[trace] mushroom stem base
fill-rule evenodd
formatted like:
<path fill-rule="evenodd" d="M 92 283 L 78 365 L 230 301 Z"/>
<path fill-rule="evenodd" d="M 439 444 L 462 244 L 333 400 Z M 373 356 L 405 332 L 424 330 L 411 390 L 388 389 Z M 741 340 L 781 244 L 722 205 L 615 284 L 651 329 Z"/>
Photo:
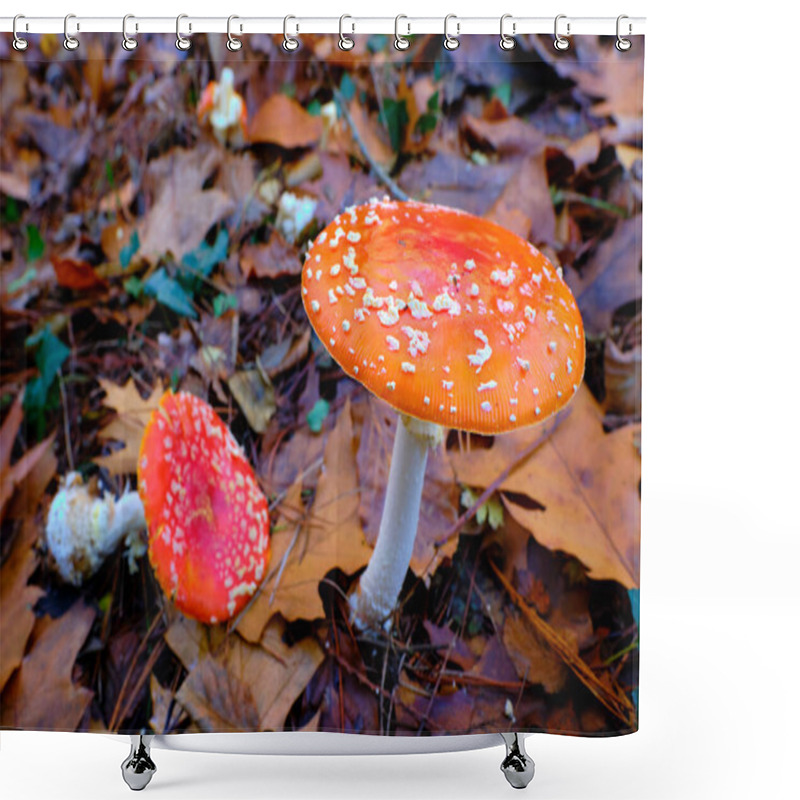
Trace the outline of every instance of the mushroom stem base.
<path fill-rule="evenodd" d="M 386 496 L 379 534 L 371 560 L 361 578 L 358 591 L 350 599 L 353 623 L 360 629 L 377 629 L 388 620 L 399 596 L 411 558 L 417 529 L 424 477 L 429 447 L 442 440 L 443 432 L 440 426 L 403 416 L 398 421 L 394 443 Z"/>

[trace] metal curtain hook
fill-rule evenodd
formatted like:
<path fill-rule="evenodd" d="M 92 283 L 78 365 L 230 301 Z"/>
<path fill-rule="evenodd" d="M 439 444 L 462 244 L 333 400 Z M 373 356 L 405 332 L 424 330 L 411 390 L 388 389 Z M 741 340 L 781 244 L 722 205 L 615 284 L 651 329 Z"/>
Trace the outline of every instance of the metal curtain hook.
<path fill-rule="evenodd" d="M 558 27 L 560 19 L 567 19 L 567 15 L 563 14 L 560 14 L 555 17 L 554 28 L 555 39 L 554 40 L 554 46 L 556 50 L 563 51 L 567 50 L 570 46 L 569 40 L 559 34 Z M 567 35 L 570 36 L 570 23 L 567 21 Z"/>
<path fill-rule="evenodd" d="M 176 19 L 176 48 L 182 51 L 187 51 L 191 46 L 191 40 L 183 36 L 180 30 L 181 20 L 189 18 L 187 14 L 179 14 Z M 191 32 L 191 22 L 189 25 L 189 32 Z"/>
<path fill-rule="evenodd" d="M 348 51 L 354 47 L 355 43 L 352 38 L 345 36 L 343 29 L 345 20 L 350 20 L 354 19 L 348 14 L 345 14 L 340 17 L 339 24 L 339 41 L 338 45 L 341 50 Z M 355 24 L 353 21 L 351 28 L 351 32 L 355 32 Z"/>
<path fill-rule="evenodd" d="M 507 35 L 504 30 L 505 22 L 508 19 L 513 19 L 513 15 L 509 14 L 504 14 L 500 20 L 500 48 L 507 51 L 514 49 L 516 45 L 516 42 L 513 36 L 516 32 L 516 23 L 512 21 L 512 36 Z"/>
<path fill-rule="evenodd" d="M 300 44 L 298 39 L 290 37 L 288 33 L 288 24 L 290 20 L 296 20 L 296 17 L 289 15 L 284 18 L 283 31 L 284 40 L 282 44 L 283 48 L 288 52 L 292 52 L 298 48 Z M 295 28 L 299 33 L 299 28 Z"/>
<path fill-rule="evenodd" d="M 131 19 L 135 19 L 134 15 L 130 14 L 126 14 L 123 18 L 122 25 L 122 47 L 127 51 L 134 51 L 138 45 L 138 41 L 134 38 L 130 37 L 127 32 L 127 22 Z M 138 32 L 138 24 L 136 24 L 135 28 Z"/>
<path fill-rule="evenodd" d="M 240 18 L 235 15 L 228 16 L 227 27 L 227 34 L 228 40 L 226 44 L 228 50 L 232 52 L 236 52 L 242 49 L 243 44 L 241 40 L 233 36 L 231 29 L 232 21 Z M 240 33 L 243 27 L 240 24 Z"/>
<path fill-rule="evenodd" d="M 23 52 L 29 47 L 29 41 L 18 36 L 18 20 L 25 19 L 24 15 L 19 14 L 14 16 L 13 20 L 12 29 L 13 36 L 12 45 L 15 50 L 19 52 Z M 28 27 L 26 22 L 26 31 Z"/>
<path fill-rule="evenodd" d="M 457 15 L 453 14 L 449 14 L 445 17 L 444 24 L 444 47 L 448 50 L 452 51 L 458 48 L 460 44 L 458 38 L 451 36 L 448 31 L 448 24 L 451 19 L 456 19 L 456 37 L 460 32 L 460 23 L 458 20 Z"/>
<path fill-rule="evenodd" d="M 64 19 L 64 36 L 63 45 L 66 50 L 73 51 L 77 49 L 80 43 L 78 39 L 70 35 L 68 30 L 69 20 L 76 18 L 76 14 L 67 14 Z M 79 24 L 76 23 L 76 31 L 79 31 Z"/>
<path fill-rule="evenodd" d="M 621 24 L 622 20 L 626 20 L 630 18 L 626 15 L 621 15 L 617 18 L 616 31 L 617 40 L 615 44 L 617 51 L 624 52 L 630 49 L 632 45 L 630 39 L 623 38 L 621 35 Z M 628 24 L 628 34 L 632 34 L 632 26 L 630 22 Z"/>
<path fill-rule="evenodd" d="M 399 24 L 401 19 L 408 19 L 406 15 L 398 15 L 395 19 L 395 36 L 394 45 L 397 50 L 402 51 L 407 50 L 410 45 L 410 41 L 404 36 L 399 33 Z M 408 34 L 410 36 L 410 24 L 407 22 Z"/>

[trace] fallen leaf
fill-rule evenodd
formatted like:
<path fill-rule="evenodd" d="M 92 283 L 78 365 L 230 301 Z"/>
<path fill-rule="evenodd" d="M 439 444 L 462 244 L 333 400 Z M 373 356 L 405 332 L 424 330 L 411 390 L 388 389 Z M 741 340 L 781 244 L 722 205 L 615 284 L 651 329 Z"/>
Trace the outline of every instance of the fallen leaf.
<path fill-rule="evenodd" d="M 462 119 L 462 126 L 467 138 L 484 147 L 488 147 L 504 158 L 516 156 L 528 156 L 543 153 L 545 144 L 545 136 L 533 126 L 517 117 L 512 116 L 497 120 L 490 120 L 482 119 L 466 114 Z"/>
<path fill-rule="evenodd" d="M 295 100 L 281 93 L 276 93 L 269 97 L 261 106 L 248 126 L 249 138 L 251 142 L 276 144 L 287 149 L 309 146 L 318 141 L 322 134 L 322 119 L 310 114 Z"/>
<path fill-rule="evenodd" d="M 509 656 L 514 664 L 518 677 L 528 684 L 541 684 L 547 694 L 554 694 L 561 690 L 565 684 L 568 672 L 561 658 L 545 643 L 540 641 L 534 629 L 521 617 L 510 614 L 506 616 L 502 635 L 503 643 Z M 577 646 L 574 651 L 577 655 Z"/>
<path fill-rule="evenodd" d="M 7 505 L 12 498 L 16 489 L 36 466 L 51 450 L 52 444 L 55 438 L 55 433 L 25 452 L 12 466 L 10 462 L 14 441 L 23 418 L 23 401 L 24 393 L 20 393 L 6 416 L 0 434 L 0 521 L 5 518 Z"/>
<path fill-rule="evenodd" d="M 136 473 L 139 451 L 145 428 L 153 411 L 157 408 L 164 391 L 162 387 L 157 385 L 146 400 L 140 395 L 133 378 L 129 378 L 126 384 L 121 387 L 106 379 L 98 378 L 101 387 L 106 392 L 105 405 L 117 412 L 117 417 L 99 431 L 98 437 L 107 440 L 114 440 L 123 443 L 123 447 L 113 451 L 109 455 L 96 457 L 94 461 L 98 466 L 105 467 L 113 475 L 127 475 Z"/>
<path fill-rule="evenodd" d="M 642 298 L 642 277 L 641 270 L 642 248 L 642 214 L 618 222 L 611 236 L 599 244 L 578 277 L 573 269 L 568 272 L 568 281 L 580 307 L 586 331 L 600 333 L 608 331 L 614 311 L 624 304 Z"/>
<path fill-rule="evenodd" d="M 3 693 L 0 720 L 2 726 L 27 730 L 74 731 L 80 723 L 93 696 L 93 691 L 72 682 L 72 673 L 76 658 L 92 626 L 95 616 L 95 610 L 78 600 L 66 613 L 56 619 L 46 616 L 36 620 L 28 654 L 24 657 L 21 666 L 8 683 Z"/>
<path fill-rule="evenodd" d="M 28 585 L 28 581 L 38 565 L 39 559 L 33 546 L 39 537 L 39 531 L 31 516 L 26 522 L 16 537 L 10 552 L 0 568 L 0 643 L 0 693 L 13 672 L 22 662 L 28 640 L 36 620 L 33 608 L 36 603 L 45 593 L 40 587 Z"/>
<path fill-rule="evenodd" d="M 311 338 L 311 327 L 305 326 L 299 335 L 291 337 L 287 336 L 275 345 L 271 345 L 265 348 L 258 357 L 258 365 L 268 376 L 272 378 L 296 365 L 306 356 Z"/>
<path fill-rule="evenodd" d="M 86 290 L 106 286 L 106 281 L 97 274 L 90 263 L 77 259 L 52 257 L 51 261 L 58 281 L 61 286 L 75 290 Z"/>
<path fill-rule="evenodd" d="M 154 199 L 141 225 L 139 255 L 155 261 L 169 251 L 178 261 L 201 245 L 209 229 L 228 215 L 235 207 L 228 194 L 218 189 L 204 189 L 204 184 L 219 165 L 222 157 L 218 147 L 197 145 L 193 150 L 177 148 L 148 164 L 143 187 Z"/>
<path fill-rule="evenodd" d="M 281 730 L 290 709 L 324 659 L 322 650 L 314 639 L 306 638 L 290 647 L 283 643 L 285 623 L 275 616 L 258 644 L 249 644 L 234 633 L 224 641 L 217 652 L 206 654 L 189 673 L 178 693 L 177 700 L 185 708 L 202 730 L 209 732 Z"/>
<path fill-rule="evenodd" d="M 323 618 L 324 611 L 318 588 L 320 582 L 331 569 L 338 568 L 347 574 L 353 574 L 368 563 L 373 550 L 366 542 L 359 518 L 359 481 L 355 452 L 353 423 L 349 400 L 343 408 L 326 441 L 322 468 L 310 513 L 304 514 L 300 496 L 302 480 L 296 481 L 281 507 L 281 524 L 274 526 L 271 541 L 272 553 L 268 576 L 247 612 L 240 620 L 237 630 L 249 641 L 257 641 L 270 617 L 279 612 L 286 620 Z"/>
<path fill-rule="evenodd" d="M 509 513 L 545 547 L 566 552 L 578 558 L 589 569 L 591 578 L 617 580 L 627 588 L 637 587 L 639 578 L 640 502 L 638 488 L 641 467 L 634 441 L 639 426 L 627 426 L 607 435 L 603 429 L 603 411 L 584 384 L 566 410 L 568 415 L 548 438 L 500 484 L 499 489 L 522 494 L 536 501 L 544 510 L 520 504 L 505 496 L 504 502 Z M 462 453 L 451 453 L 451 459 L 459 481 L 471 487 L 488 487 L 508 464 L 540 435 L 537 426 L 496 437 L 491 448 Z"/>
<path fill-rule="evenodd" d="M 228 380 L 228 385 L 236 401 L 242 410 L 251 428 L 257 433 L 262 434 L 267 430 L 268 423 L 277 410 L 275 392 L 274 388 L 268 378 L 257 369 L 236 372 Z"/>
<path fill-rule="evenodd" d="M 640 345 L 624 350 L 620 349 L 612 337 L 605 339 L 603 363 L 604 367 L 604 382 L 606 391 L 605 408 L 607 413 L 624 417 L 641 417 L 641 386 L 642 352 Z"/>
<path fill-rule="evenodd" d="M 247 244 L 240 250 L 240 267 L 243 275 L 247 278 L 253 273 L 258 278 L 268 278 L 273 279 L 287 275 L 299 275 L 302 270 L 302 264 L 297 247 L 293 244 L 289 243 L 276 231 L 271 236 L 267 244 Z"/>

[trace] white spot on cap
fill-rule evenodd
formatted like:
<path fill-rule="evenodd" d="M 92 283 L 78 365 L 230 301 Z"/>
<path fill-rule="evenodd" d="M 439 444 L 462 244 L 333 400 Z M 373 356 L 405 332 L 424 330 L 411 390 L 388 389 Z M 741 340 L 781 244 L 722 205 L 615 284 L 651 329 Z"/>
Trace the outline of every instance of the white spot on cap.
<path fill-rule="evenodd" d="M 393 336 L 389 335 L 386 337 L 387 345 L 390 351 L 395 351 L 399 350 L 400 344 L 399 340 Z"/>
<path fill-rule="evenodd" d="M 573 369 L 573 363 L 572 361 L 568 356 L 567 361 L 567 371 L 568 373 L 572 373 Z"/>
<path fill-rule="evenodd" d="M 489 344 L 488 338 L 481 329 L 475 329 L 473 333 L 483 344 L 484 346 L 480 348 L 473 354 L 468 354 L 468 360 L 471 365 L 477 367 L 478 374 L 482 367 L 492 355 L 492 349 Z"/>
<path fill-rule="evenodd" d="M 361 234 L 356 231 L 351 231 L 347 233 L 347 240 L 354 243 L 359 242 L 361 238 Z"/>
<path fill-rule="evenodd" d="M 555 382 L 555 377 L 556 377 L 554 372 L 551 372 L 549 376 L 551 381 Z"/>
<path fill-rule="evenodd" d="M 409 362 L 402 362 L 401 367 L 402 371 L 406 373 L 415 373 L 416 369 L 414 365 Z"/>
<path fill-rule="evenodd" d="M 557 348 L 557 343 L 554 341 L 550 341 L 549 344 L 549 348 L 551 352 L 555 352 Z"/>
<path fill-rule="evenodd" d="M 501 285 L 508 288 L 514 280 L 515 274 L 511 268 L 506 271 L 498 269 L 493 270 L 490 276 L 490 280 L 494 283 Z"/>
<path fill-rule="evenodd" d="M 345 333 L 349 331 L 351 326 L 349 320 L 344 320 L 342 323 L 342 329 Z"/>
<path fill-rule="evenodd" d="M 338 302 L 338 299 L 333 289 L 329 289 L 328 292 L 328 297 L 330 304 L 334 304 Z"/>
<path fill-rule="evenodd" d="M 489 390 L 496 388 L 498 384 L 496 380 L 491 380 L 484 383 L 479 384 L 477 391 L 481 392 Z"/>
<path fill-rule="evenodd" d="M 536 311 L 527 304 L 524 309 L 524 315 L 527 320 L 531 323 L 535 322 Z"/>
<path fill-rule="evenodd" d="M 467 271 L 472 271 L 476 268 L 476 264 L 474 260 L 472 259 L 467 259 L 464 265 L 464 269 Z"/>
<path fill-rule="evenodd" d="M 338 262 L 331 267 L 330 271 L 330 275 L 335 277 L 339 274 L 341 269 L 341 266 Z"/>
<path fill-rule="evenodd" d="M 479 293 L 479 288 L 477 284 L 473 282 L 470 288 L 469 293 L 472 297 L 477 297 Z"/>
<path fill-rule="evenodd" d="M 492 408 L 491 403 L 487 401 L 485 401 L 481 403 L 481 409 L 485 412 L 491 412 Z"/>
<path fill-rule="evenodd" d="M 311 304 L 312 311 L 317 312 L 319 311 L 320 307 L 319 301 L 313 300 L 312 299 Z"/>
<path fill-rule="evenodd" d="M 513 302 L 498 298 L 497 303 L 498 309 L 501 313 L 506 314 L 513 312 L 515 307 Z"/>
<path fill-rule="evenodd" d="M 452 390 L 454 386 L 454 382 L 452 381 L 443 380 L 442 383 L 443 387 L 446 391 L 450 391 Z"/>
<path fill-rule="evenodd" d="M 395 390 L 396 386 L 396 382 L 392 381 L 386 383 L 387 390 L 388 389 L 392 391 Z"/>
<path fill-rule="evenodd" d="M 530 364 L 529 360 L 519 357 L 515 357 L 518 364 L 523 370 L 528 371 L 530 370 Z"/>
<path fill-rule="evenodd" d="M 423 401 L 425 405 L 430 405 L 430 398 L 427 396 L 425 396 Z"/>

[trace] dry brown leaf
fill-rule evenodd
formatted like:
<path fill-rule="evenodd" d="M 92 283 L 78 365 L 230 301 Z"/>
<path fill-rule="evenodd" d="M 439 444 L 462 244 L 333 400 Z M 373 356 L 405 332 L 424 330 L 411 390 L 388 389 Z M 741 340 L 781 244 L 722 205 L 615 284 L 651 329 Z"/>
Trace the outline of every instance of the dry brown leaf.
<path fill-rule="evenodd" d="M 349 106 L 350 116 L 365 148 L 374 161 L 387 168 L 394 164 L 396 157 L 394 152 L 385 138 L 385 133 L 377 118 L 370 117 L 361 103 L 354 99 Z M 363 155 L 354 140 L 349 149 L 350 153 L 355 157 L 363 160 Z"/>
<path fill-rule="evenodd" d="M 605 341 L 604 350 L 604 379 L 606 394 L 604 405 L 607 413 L 624 417 L 641 416 L 641 408 L 642 349 L 640 345 L 624 350 L 620 349 L 612 338 L 608 337 Z"/>
<path fill-rule="evenodd" d="M 310 327 L 304 327 L 299 335 L 292 337 L 286 337 L 276 344 L 269 346 L 262 351 L 258 357 L 258 365 L 271 379 L 294 366 L 306 356 L 311 338 Z"/>
<path fill-rule="evenodd" d="M 254 273 L 257 278 L 275 278 L 287 275 L 299 275 L 302 270 L 302 264 L 298 250 L 293 244 L 287 242 L 276 230 L 266 244 L 247 244 L 240 250 L 240 267 L 243 275 L 247 278 Z"/>
<path fill-rule="evenodd" d="M 190 672 L 177 695 L 178 702 L 185 708 L 202 730 L 210 732 L 281 730 L 290 709 L 323 660 L 324 655 L 316 640 L 307 638 L 290 647 L 282 642 L 285 624 L 279 617 L 274 617 L 259 644 L 249 644 L 235 634 L 227 638 L 216 652 L 204 655 Z"/>
<path fill-rule="evenodd" d="M 453 534 L 453 527 L 458 515 L 459 494 L 452 467 L 442 447 L 429 450 L 420 509 L 420 518 L 410 565 L 414 574 L 427 580 L 435 571 L 444 558 L 452 556 L 456 549 L 458 536 Z M 373 546 L 377 538 L 382 516 L 398 414 L 388 404 L 370 395 L 354 408 L 354 417 L 360 436 L 357 460 L 361 492 L 360 513 L 367 541 Z"/>
<path fill-rule="evenodd" d="M 502 636 L 504 646 L 515 667 L 518 677 L 528 684 L 541 684 L 547 694 L 553 694 L 561 690 L 565 684 L 568 672 L 562 660 L 547 643 L 541 642 L 532 626 L 522 617 L 509 614 L 505 620 Z M 577 655 L 577 646 L 574 653 Z"/>
<path fill-rule="evenodd" d="M 23 417 L 22 403 L 25 392 L 19 394 L 11 408 L 7 414 L 0 432 L 0 520 L 5 518 L 7 505 L 12 498 L 16 489 L 36 467 L 40 460 L 52 453 L 52 445 L 55 438 L 55 433 L 27 451 L 11 466 L 10 461 L 14 442 Z"/>
<path fill-rule="evenodd" d="M 542 512 L 504 497 L 507 510 L 521 525 L 531 531 L 537 542 L 552 550 L 562 550 L 575 556 L 589 569 L 591 578 L 617 580 L 627 588 L 638 586 L 639 564 L 640 502 L 639 498 L 640 460 L 634 441 L 639 426 L 627 426 L 609 434 L 603 432 L 603 412 L 584 384 L 566 411 L 568 415 L 541 446 L 500 484 L 499 490 L 526 495 L 545 508 Z M 491 448 L 467 453 L 452 453 L 451 458 L 459 481 L 471 487 L 489 486 L 515 456 L 541 434 L 534 427 L 496 437 Z"/>
<path fill-rule="evenodd" d="M 324 452 L 324 466 L 319 478 L 313 505 L 308 515 L 304 514 L 300 496 L 302 480 L 296 481 L 280 508 L 281 524 L 275 526 L 271 541 L 272 554 L 267 579 L 250 607 L 240 621 L 237 630 L 249 641 L 258 641 L 267 621 L 279 611 L 286 620 L 322 618 L 324 611 L 318 589 L 319 583 L 330 570 L 337 567 L 347 574 L 353 574 L 367 564 L 373 549 L 366 543 L 359 519 L 359 486 L 354 444 L 353 422 L 348 401 L 340 413 L 333 430 L 329 433 Z"/>
<path fill-rule="evenodd" d="M 485 215 L 489 219 L 512 230 L 523 238 L 538 242 L 554 243 L 556 239 L 556 219 L 548 185 L 544 150 L 536 154 L 529 156 L 520 162 L 516 162 L 516 168 L 500 195 Z"/>
<path fill-rule="evenodd" d="M 281 93 L 277 93 L 269 97 L 261 106 L 248 126 L 249 138 L 251 142 L 272 143 L 287 149 L 309 146 L 318 141 L 322 134 L 322 118 L 311 115 L 295 100 Z"/>
<path fill-rule="evenodd" d="M 488 146 L 502 157 L 527 156 L 543 153 L 545 144 L 545 136 L 533 126 L 517 117 L 512 116 L 496 120 L 481 119 L 467 114 L 463 116 L 462 124 L 467 138 L 473 142 L 483 146 Z"/>
<path fill-rule="evenodd" d="M 267 429 L 268 423 L 277 410 L 275 390 L 268 378 L 257 369 L 238 371 L 227 380 L 230 390 L 246 417 L 249 425 L 256 433 L 263 434 Z"/>
<path fill-rule="evenodd" d="M 640 267 L 642 255 L 642 214 L 620 221 L 609 238 L 601 242 L 578 277 L 572 269 L 568 274 L 568 281 L 581 309 L 585 328 L 594 334 L 608 331 L 614 311 L 624 304 L 642 298 L 642 276 Z"/>
<path fill-rule="evenodd" d="M 137 255 L 154 261 L 169 251 L 178 261 L 201 244 L 210 228 L 234 210 L 234 204 L 228 194 L 218 189 L 203 189 L 204 184 L 220 163 L 222 156 L 217 147 L 198 145 L 191 150 L 177 148 L 148 164 L 143 187 L 155 198 L 140 226 L 140 247 Z"/>
<path fill-rule="evenodd" d="M 24 657 L 20 669 L 14 674 L 3 692 L 0 719 L 2 726 L 29 730 L 74 731 L 80 723 L 93 696 L 93 691 L 72 682 L 72 673 L 76 658 L 92 626 L 95 616 L 95 610 L 79 600 L 59 618 L 43 617 L 36 621 L 28 654 Z"/>
<path fill-rule="evenodd" d="M 107 282 L 95 272 L 94 266 L 85 261 L 72 258 L 64 258 L 52 257 L 51 262 L 55 272 L 57 281 L 61 286 L 75 290 L 85 290 L 106 286 Z"/>
<path fill-rule="evenodd" d="M 38 537 L 39 532 L 31 517 L 18 533 L 10 552 L 0 570 L 0 658 L 0 693 L 13 672 L 22 662 L 28 640 L 36 620 L 33 608 L 36 603 L 45 593 L 40 587 L 28 585 L 28 581 L 38 565 L 39 560 L 33 546 Z"/>
<path fill-rule="evenodd" d="M 146 425 L 153 411 L 157 408 L 164 391 L 162 387 L 157 386 L 146 400 L 140 396 L 133 378 L 121 387 L 106 379 L 98 378 L 99 383 L 106 393 L 105 405 L 117 412 L 117 417 L 97 433 L 100 439 L 121 441 L 125 446 L 105 456 L 96 457 L 94 461 L 99 466 L 107 468 L 112 475 L 136 474 L 139 450 Z"/>

